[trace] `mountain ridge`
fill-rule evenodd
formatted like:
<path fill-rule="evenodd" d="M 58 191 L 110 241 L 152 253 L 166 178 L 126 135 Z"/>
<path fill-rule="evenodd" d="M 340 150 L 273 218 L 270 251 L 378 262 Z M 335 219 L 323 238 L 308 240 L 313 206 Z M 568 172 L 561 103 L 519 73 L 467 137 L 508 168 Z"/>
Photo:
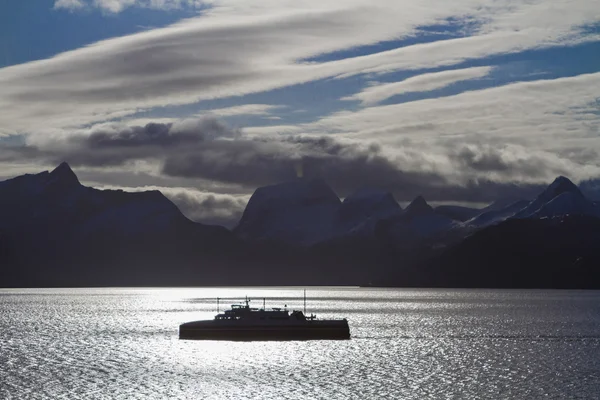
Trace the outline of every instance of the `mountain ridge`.
<path fill-rule="evenodd" d="M 595 249 L 600 236 L 597 207 L 567 178 L 560 176 L 532 201 L 518 201 L 503 207 L 501 202 L 479 210 L 446 206 L 432 207 L 419 195 L 403 210 L 391 193 L 375 188 L 362 188 L 342 200 L 322 179 L 301 179 L 256 189 L 240 222 L 234 230 L 197 223 L 186 218 L 176 206 L 159 191 L 129 193 L 118 190 L 100 190 L 84 186 L 67 163 L 62 163 L 53 170 L 20 176 L 0 182 L 0 286 L 193 285 L 261 284 L 358 285 L 370 284 L 400 286 L 506 286 L 557 287 L 600 286 L 600 282 L 592 265 L 600 256 Z M 512 268 L 510 275 L 503 271 L 500 260 L 518 265 L 526 271 L 522 276 Z M 575 263 L 582 278 L 575 279 L 559 262 Z M 552 277 L 539 277 L 539 284 L 532 278 L 542 273 L 539 264 L 546 263 Z M 486 255 L 499 251 L 503 254 L 495 260 Z M 552 250 L 545 249 L 544 241 L 553 246 Z M 469 279 L 455 278 L 467 274 Z"/>

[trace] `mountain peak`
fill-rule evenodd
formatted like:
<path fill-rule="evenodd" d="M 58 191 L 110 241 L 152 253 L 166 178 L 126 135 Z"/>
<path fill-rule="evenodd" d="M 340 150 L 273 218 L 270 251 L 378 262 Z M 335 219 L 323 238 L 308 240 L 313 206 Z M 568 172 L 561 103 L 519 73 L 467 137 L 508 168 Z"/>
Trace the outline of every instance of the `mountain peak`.
<path fill-rule="evenodd" d="M 79 184 L 79 180 L 75 174 L 72 170 L 67 162 L 62 162 L 50 173 L 50 177 L 54 179 L 58 180 L 62 182 L 74 184 Z"/>
<path fill-rule="evenodd" d="M 566 193 L 571 195 L 566 197 L 563 196 L 561 201 L 557 203 L 562 205 L 567 204 L 571 206 L 577 204 L 579 205 L 588 203 L 588 201 L 576 185 L 567 178 L 563 176 L 559 176 L 534 200 L 526 207 L 513 216 L 516 218 L 526 218 L 537 215 L 539 210 L 540 210 L 554 199 Z M 566 207 L 553 207 L 552 209 L 554 214 Z M 573 211 L 572 207 L 569 208 L 569 213 L 578 213 Z M 589 207 L 583 207 L 587 209 Z"/>
<path fill-rule="evenodd" d="M 363 187 L 345 198 L 339 211 L 338 220 L 344 224 L 359 224 L 366 221 L 371 218 L 376 220 L 391 216 L 401 211 L 401 207 L 390 192 L 386 192 L 375 188 Z"/>
<path fill-rule="evenodd" d="M 299 178 L 291 181 L 258 188 L 251 197 L 235 230 L 236 234 L 243 239 L 260 240 L 272 240 L 300 244 L 312 243 L 329 237 L 332 231 L 333 219 L 341 204 L 340 199 L 323 179 L 315 179 Z"/>
<path fill-rule="evenodd" d="M 277 184 L 258 188 L 250 199 L 248 206 L 252 203 L 257 203 L 274 202 L 274 205 L 282 205 L 285 201 L 288 205 L 295 204 L 322 203 L 320 202 L 339 204 L 340 202 L 339 198 L 324 180 L 315 178 L 316 179 L 299 178 L 292 181 Z"/>
<path fill-rule="evenodd" d="M 576 186 L 570 179 L 566 177 L 561 175 L 561 176 L 556 177 L 552 183 L 549 187 L 555 187 L 576 188 Z"/>
<path fill-rule="evenodd" d="M 546 203 L 561 194 L 567 192 L 573 193 L 578 195 L 582 195 L 579 189 L 572 181 L 567 178 L 563 176 L 559 176 L 540 194 L 539 198 L 542 198 Z"/>
<path fill-rule="evenodd" d="M 429 214 L 434 212 L 433 208 L 427 203 L 423 196 L 419 195 L 409 204 L 405 210 L 405 214 L 411 216 L 422 215 Z"/>

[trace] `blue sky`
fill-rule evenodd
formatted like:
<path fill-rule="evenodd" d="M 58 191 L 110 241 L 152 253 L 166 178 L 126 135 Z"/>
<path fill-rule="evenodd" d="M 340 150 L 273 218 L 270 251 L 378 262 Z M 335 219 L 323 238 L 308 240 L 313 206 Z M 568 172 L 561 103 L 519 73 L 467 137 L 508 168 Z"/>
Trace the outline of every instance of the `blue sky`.
<path fill-rule="evenodd" d="M 293 178 L 298 172 L 327 179 L 342 197 L 362 186 L 374 185 L 393 192 L 400 202 L 422 194 L 431 201 L 482 204 L 502 195 L 509 188 L 542 184 L 561 174 L 578 181 L 600 177 L 599 103 L 600 91 L 600 11 L 593 0 L 520 1 L 462 0 L 455 1 L 353 0 L 322 2 L 310 0 L 258 0 L 251 2 L 232 0 L 44 0 L 4 2 L 0 7 L 0 151 L 3 177 L 50 168 L 61 159 L 69 162 L 87 185 L 130 189 L 159 188 L 197 219 L 212 218 L 201 209 L 208 199 L 223 205 L 209 210 L 223 217 L 239 212 L 256 186 Z M 101 146 L 92 140 L 100 136 L 112 139 Z M 156 131 L 166 136 L 159 142 Z"/>

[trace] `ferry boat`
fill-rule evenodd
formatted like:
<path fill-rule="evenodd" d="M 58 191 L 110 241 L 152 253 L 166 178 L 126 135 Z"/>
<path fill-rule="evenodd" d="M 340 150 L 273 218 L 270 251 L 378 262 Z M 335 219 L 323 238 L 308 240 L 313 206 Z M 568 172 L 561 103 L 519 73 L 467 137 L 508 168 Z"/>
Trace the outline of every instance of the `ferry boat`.
<path fill-rule="evenodd" d="M 243 341 L 276 340 L 341 340 L 350 339 L 349 325 L 347 319 L 331 320 L 318 320 L 315 315 L 306 316 L 304 311 L 294 311 L 290 312 L 286 309 L 276 308 L 266 309 L 263 302 L 263 308 L 250 308 L 249 301 L 246 297 L 245 304 L 232 305 L 230 309 L 216 315 L 213 320 L 206 320 L 189 322 L 179 325 L 179 339 L 206 340 L 236 340 Z"/>

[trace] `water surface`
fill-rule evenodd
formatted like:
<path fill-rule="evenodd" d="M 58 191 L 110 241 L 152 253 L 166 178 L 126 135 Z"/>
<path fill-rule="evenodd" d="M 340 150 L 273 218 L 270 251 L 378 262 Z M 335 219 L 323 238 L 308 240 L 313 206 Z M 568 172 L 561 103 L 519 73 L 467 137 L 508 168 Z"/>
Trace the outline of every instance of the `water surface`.
<path fill-rule="evenodd" d="M 177 339 L 177 326 L 183 322 L 214 317 L 217 295 L 228 305 L 249 295 L 259 307 L 264 296 L 268 306 L 302 309 L 302 289 L 296 288 L 179 289 L 0 289 L 0 399 L 82 398 L 97 399 L 237 399 L 248 398 L 275 399 L 361 399 L 384 398 L 418 399 L 471 398 L 535 398 L 554 399 L 597 398 L 600 391 L 600 291 L 482 290 L 412 290 L 340 288 L 308 288 L 307 311 L 322 317 L 346 317 L 351 325 L 351 341 L 251 342 L 184 341 Z"/>

